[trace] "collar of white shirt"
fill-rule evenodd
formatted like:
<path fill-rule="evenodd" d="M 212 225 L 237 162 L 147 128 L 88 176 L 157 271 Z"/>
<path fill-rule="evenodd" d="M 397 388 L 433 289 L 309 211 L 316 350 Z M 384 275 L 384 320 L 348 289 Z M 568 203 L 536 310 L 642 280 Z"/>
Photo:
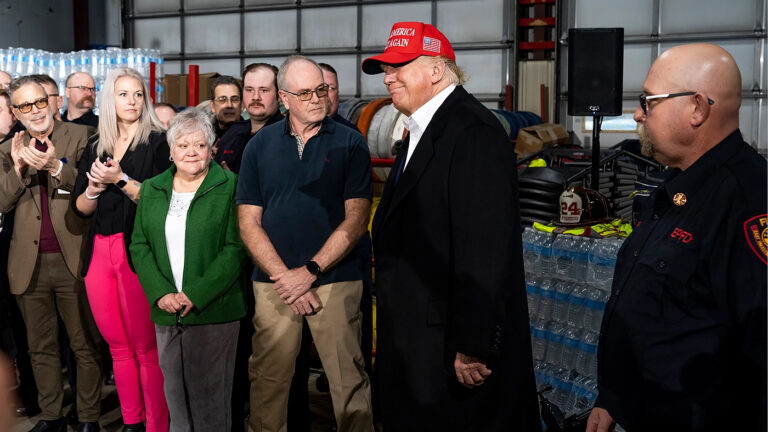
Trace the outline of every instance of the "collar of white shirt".
<path fill-rule="evenodd" d="M 415 111 L 410 117 L 406 118 L 405 122 L 409 132 L 409 144 L 404 167 L 406 167 L 415 149 L 425 130 L 436 112 L 456 87 L 457 85 L 451 84 L 436 95 L 426 103 Z"/>

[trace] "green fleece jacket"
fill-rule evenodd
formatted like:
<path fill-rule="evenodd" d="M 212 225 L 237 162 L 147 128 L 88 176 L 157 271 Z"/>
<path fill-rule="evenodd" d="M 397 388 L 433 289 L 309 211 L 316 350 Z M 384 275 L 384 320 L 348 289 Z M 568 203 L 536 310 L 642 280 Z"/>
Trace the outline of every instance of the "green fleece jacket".
<path fill-rule="evenodd" d="M 195 194 L 187 213 L 185 239 L 185 255 L 182 290 L 194 305 L 190 313 L 180 321 L 185 325 L 197 325 L 230 322 L 242 318 L 246 312 L 241 274 L 245 257 L 245 251 L 239 235 L 235 204 L 236 174 L 224 170 L 212 160 L 208 173 Z M 171 166 L 168 170 L 142 183 L 130 250 L 138 277 L 151 306 L 151 319 L 155 324 L 170 326 L 176 324 L 176 315 L 161 310 L 156 302 L 166 294 L 177 293 L 166 245 L 165 222 L 170 203 L 176 166 Z"/>

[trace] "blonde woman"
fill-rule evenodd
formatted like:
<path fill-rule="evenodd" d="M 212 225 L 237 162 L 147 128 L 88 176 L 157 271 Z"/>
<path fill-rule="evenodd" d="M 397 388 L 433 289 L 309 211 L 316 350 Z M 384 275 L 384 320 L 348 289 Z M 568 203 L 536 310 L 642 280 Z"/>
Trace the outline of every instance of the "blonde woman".
<path fill-rule="evenodd" d="M 75 186 L 73 204 L 77 213 L 83 217 L 92 217 L 90 231 L 83 259 L 83 274 L 89 301 L 99 330 L 109 346 L 113 359 L 115 382 L 120 400 L 125 432 L 167 432 L 169 425 L 168 410 L 163 391 L 163 376 L 159 366 L 154 326 L 150 319 L 150 308 L 127 252 L 131 238 L 141 182 L 164 171 L 170 166 L 169 149 L 162 127 L 151 106 L 143 77 L 133 69 L 121 68 L 109 72 L 101 94 L 99 133 L 93 137 L 79 161 L 79 174 Z"/>

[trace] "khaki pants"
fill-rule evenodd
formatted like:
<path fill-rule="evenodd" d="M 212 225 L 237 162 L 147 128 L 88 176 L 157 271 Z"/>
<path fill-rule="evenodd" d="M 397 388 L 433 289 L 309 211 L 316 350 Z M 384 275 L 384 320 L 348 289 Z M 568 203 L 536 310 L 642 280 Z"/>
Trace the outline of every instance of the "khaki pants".
<path fill-rule="evenodd" d="M 60 253 L 39 254 L 34 273 L 28 289 L 21 295 L 16 296 L 17 302 L 25 322 L 32 366 L 39 393 L 38 397 L 43 420 L 59 419 L 62 415 L 63 388 L 62 383 L 62 369 L 58 339 L 57 311 L 64 323 L 77 364 L 77 393 L 76 397 L 78 417 L 81 422 L 94 422 L 98 420 L 100 412 L 101 380 L 100 354 L 89 332 L 91 318 L 83 283 L 71 275 Z"/>
<path fill-rule="evenodd" d="M 339 432 L 358 432 L 373 431 L 370 384 L 364 369 L 364 362 L 360 346 L 361 334 L 361 314 L 359 308 L 362 292 L 362 281 L 354 281 L 328 284 L 311 289 L 318 295 L 323 308 L 313 316 L 305 316 L 329 382 L 334 412 Z M 272 283 L 254 282 L 255 305 L 253 347 L 253 353 L 249 360 L 249 374 L 251 382 L 249 432 L 286 432 L 287 403 L 296 357 L 300 347 L 302 328 L 302 316 L 295 315 L 274 290 Z"/>

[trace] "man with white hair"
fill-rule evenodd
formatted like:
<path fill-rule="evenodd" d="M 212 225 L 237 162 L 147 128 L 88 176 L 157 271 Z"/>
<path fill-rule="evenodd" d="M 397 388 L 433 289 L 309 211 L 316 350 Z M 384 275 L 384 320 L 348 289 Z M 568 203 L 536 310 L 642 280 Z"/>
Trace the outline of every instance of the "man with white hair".
<path fill-rule="evenodd" d="M 377 286 L 377 365 L 383 423 L 386 430 L 499 431 L 538 431 L 540 426 L 534 380 L 523 269 L 515 155 L 505 133 L 493 114 L 462 87 L 463 77 L 449 40 L 434 26 L 418 22 L 403 22 L 393 25 L 384 53 L 364 60 L 361 70 L 369 74 L 384 73 L 384 82 L 396 109 L 408 117 L 405 149 L 397 156 L 375 215 L 372 228 Z"/>

